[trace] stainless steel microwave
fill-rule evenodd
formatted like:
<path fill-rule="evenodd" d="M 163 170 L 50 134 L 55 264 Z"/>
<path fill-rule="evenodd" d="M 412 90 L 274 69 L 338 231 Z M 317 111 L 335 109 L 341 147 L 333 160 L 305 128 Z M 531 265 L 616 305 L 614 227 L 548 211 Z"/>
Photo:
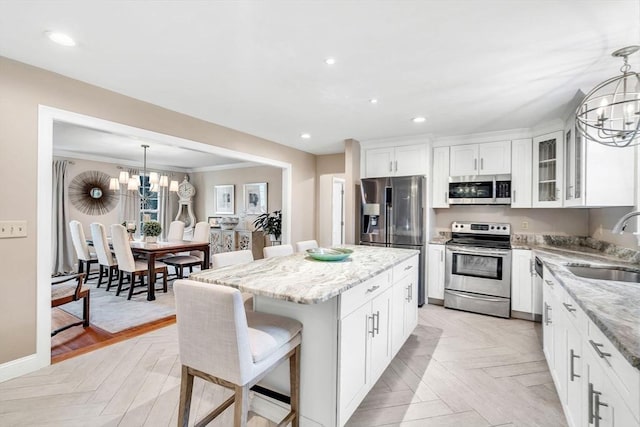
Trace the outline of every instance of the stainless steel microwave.
<path fill-rule="evenodd" d="M 511 205 L 511 175 L 493 175 L 491 176 L 472 176 L 450 177 L 449 182 L 448 200 L 450 204 L 491 205 L 489 204 L 502 205 Z"/>

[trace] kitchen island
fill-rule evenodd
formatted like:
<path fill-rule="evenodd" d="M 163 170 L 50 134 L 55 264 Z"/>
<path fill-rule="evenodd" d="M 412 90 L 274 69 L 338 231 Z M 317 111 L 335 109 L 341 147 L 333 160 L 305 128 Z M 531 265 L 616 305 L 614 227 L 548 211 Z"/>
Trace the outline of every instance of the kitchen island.
<path fill-rule="evenodd" d="M 190 279 L 215 284 L 229 286 L 254 294 L 255 310 L 295 318 L 303 323 L 303 333 L 301 359 L 301 426 L 343 426 L 378 379 L 417 324 L 418 251 L 412 250 L 363 246 L 346 246 L 354 251 L 348 259 L 338 262 L 320 262 L 302 254 L 258 260 L 251 263 L 203 271 L 190 275 Z M 282 365 L 260 384 L 283 394 L 288 394 L 288 369 Z"/>

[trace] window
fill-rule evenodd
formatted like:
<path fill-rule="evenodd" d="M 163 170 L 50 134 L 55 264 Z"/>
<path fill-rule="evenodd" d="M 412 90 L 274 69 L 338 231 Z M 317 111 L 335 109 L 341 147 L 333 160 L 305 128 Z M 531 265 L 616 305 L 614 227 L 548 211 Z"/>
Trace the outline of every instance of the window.
<path fill-rule="evenodd" d="M 159 220 L 158 197 L 158 192 L 150 192 L 149 176 L 140 176 L 141 187 L 141 192 L 146 195 L 146 198 L 140 198 L 140 206 L 139 229 L 142 231 L 144 222 L 152 220 L 157 221 Z"/>

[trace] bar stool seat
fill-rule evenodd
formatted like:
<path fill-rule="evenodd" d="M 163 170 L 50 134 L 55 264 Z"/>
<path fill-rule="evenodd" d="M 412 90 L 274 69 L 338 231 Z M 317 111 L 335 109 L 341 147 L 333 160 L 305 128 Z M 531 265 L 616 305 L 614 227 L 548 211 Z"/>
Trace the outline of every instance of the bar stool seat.
<path fill-rule="evenodd" d="M 300 356 L 302 324 L 296 320 L 266 313 L 245 312 L 242 296 L 239 290 L 229 287 L 202 283 L 189 280 L 177 280 L 174 285 L 180 359 L 182 364 L 182 376 L 179 411 L 179 426 L 188 426 L 194 376 L 234 390 L 234 394 L 196 424 L 203 425 L 210 422 L 234 403 L 234 427 L 246 427 L 249 405 L 249 389 L 283 361 L 288 359 L 290 369 L 291 411 L 278 425 L 290 424 L 295 427 L 299 426 Z"/>

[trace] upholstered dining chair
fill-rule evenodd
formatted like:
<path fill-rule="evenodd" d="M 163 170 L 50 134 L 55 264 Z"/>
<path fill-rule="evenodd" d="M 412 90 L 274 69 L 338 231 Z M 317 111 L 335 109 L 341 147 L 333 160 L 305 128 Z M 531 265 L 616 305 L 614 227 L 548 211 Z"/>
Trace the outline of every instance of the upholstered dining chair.
<path fill-rule="evenodd" d="M 263 254 L 264 258 L 269 258 L 279 256 L 284 256 L 291 255 L 294 253 L 292 245 L 288 244 L 281 245 L 269 246 L 263 248 Z"/>
<path fill-rule="evenodd" d="M 313 249 L 318 248 L 318 244 L 316 240 L 306 240 L 308 241 L 304 241 L 296 242 L 295 247 L 296 245 L 296 252 L 300 253 L 301 252 L 306 252 L 307 249 Z"/>
<path fill-rule="evenodd" d="M 249 389 L 285 360 L 289 360 L 290 394 L 290 411 L 279 425 L 285 426 L 289 423 L 295 427 L 299 426 L 300 364 L 300 351 L 302 324 L 296 320 L 280 316 L 257 312 L 245 312 L 240 291 L 234 288 L 197 282 L 189 280 L 177 280 L 174 285 L 180 362 L 182 366 L 178 425 L 186 427 L 189 423 L 190 407 L 194 376 L 232 390 L 234 394 L 195 425 L 205 425 L 234 403 L 234 426 L 243 427 L 247 424 L 249 404 Z"/>
<path fill-rule="evenodd" d="M 204 257 L 204 251 L 192 251 L 187 254 L 182 254 L 182 253 L 162 258 L 162 262 L 175 268 L 176 272 L 176 276 L 180 279 L 184 277 L 184 268 L 188 267 L 190 272 L 193 272 L 193 267 L 201 265 Z M 209 242 L 209 234 L 210 226 L 208 222 L 200 222 L 196 224 L 192 241 L 199 242 Z"/>
<path fill-rule="evenodd" d="M 90 289 L 84 284 L 85 272 L 72 275 L 52 279 L 51 298 L 51 307 L 54 308 L 75 301 L 83 300 L 83 316 L 81 321 L 70 323 L 51 332 L 52 337 L 61 332 L 72 327 L 81 325 L 85 328 L 90 325 Z"/>
<path fill-rule="evenodd" d="M 91 252 L 87 243 L 84 231 L 81 223 L 76 220 L 69 221 L 69 226 L 73 244 L 78 260 L 78 273 L 83 273 L 86 266 L 86 278 L 88 281 L 90 274 L 90 269 L 92 264 L 97 264 L 98 260 L 95 252 Z"/>
<path fill-rule="evenodd" d="M 162 262 L 156 261 L 153 272 L 149 272 L 147 261 L 139 260 L 135 260 L 130 246 L 126 228 L 119 224 L 114 224 L 110 226 L 111 231 L 112 243 L 118 265 L 119 273 L 119 279 L 116 294 L 118 297 L 121 292 L 125 273 L 127 273 L 129 280 L 128 294 L 127 299 L 130 300 L 134 294 L 133 292 L 135 285 L 135 278 L 139 277 L 141 286 L 145 287 L 144 277 L 149 274 L 154 274 L 163 273 L 163 291 L 167 293 L 167 266 Z M 144 291 L 137 292 L 137 294 L 146 292 L 146 288 Z"/>
<path fill-rule="evenodd" d="M 184 222 L 176 220 L 170 223 L 169 228 L 167 235 L 167 241 L 171 242 L 180 241 L 184 240 L 184 230 L 185 226 Z"/>
<path fill-rule="evenodd" d="M 91 224 L 90 227 L 94 248 L 96 252 L 100 269 L 97 288 L 100 288 L 105 273 L 108 278 L 107 289 L 108 292 L 110 289 L 113 277 L 117 277 L 118 269 L 118 265 L 116 260 L 110 249 L 105 228 L 103 224 L 95 222 Z"/>

